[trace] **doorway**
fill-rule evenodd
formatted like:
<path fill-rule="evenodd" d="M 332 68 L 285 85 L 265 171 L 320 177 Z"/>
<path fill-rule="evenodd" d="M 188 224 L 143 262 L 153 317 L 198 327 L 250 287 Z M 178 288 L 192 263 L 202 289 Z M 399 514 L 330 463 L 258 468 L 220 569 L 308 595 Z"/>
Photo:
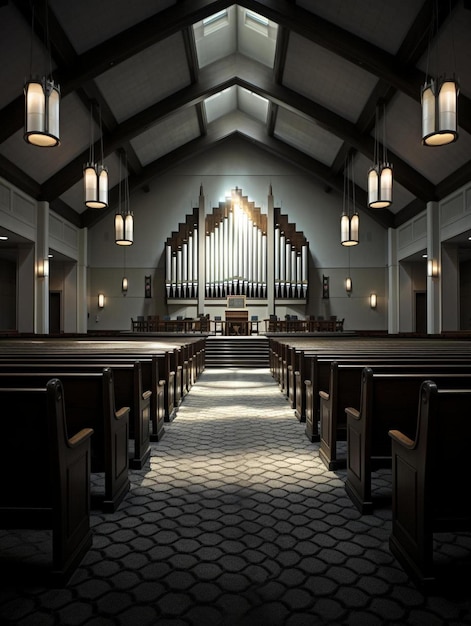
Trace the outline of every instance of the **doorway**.
<path fill-rule="evenodd" d="M 427 334 L 427 306 L 426 291 L 415 291 L 415 329 L 416 333 L 421 334 Z"/>
<path fill-rule="evenodd" d="M 59 334 L 61 331 L 61 291 L 49 291 L 49 334 Z"/>

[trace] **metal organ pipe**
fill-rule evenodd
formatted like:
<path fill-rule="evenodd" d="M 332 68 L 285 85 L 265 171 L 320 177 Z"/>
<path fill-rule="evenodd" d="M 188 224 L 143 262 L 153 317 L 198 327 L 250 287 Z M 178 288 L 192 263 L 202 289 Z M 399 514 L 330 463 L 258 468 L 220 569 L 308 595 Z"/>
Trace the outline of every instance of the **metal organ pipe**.
<path fill-rule="evenodd" d="M 224 298 L 229 295 L 245 295 L 250 298 L 289 298 L 307 298 L 309 252 L 306 241 L 301 233 L 296 232 L 294 225 L 288 223 L 287 218 L 275 209 L 275 217 L 271 224 L 272 232 L 267 232 L 267 216 L 241 196 L 241 190 L 236 189 L 228 199 L 204 219 L 200 213 L 199 220 L 206 219 L 206 233 L 200 241 L 194 212 L 192 221 L 180 226 L 180 231 L 167 240 L 165 251 L 166 266 L 165 275 L 167 298 L 198 298 L 198 284 L 200 276 L 199 265 L 204 262 L 204 293 L 207 298 Z M 268 290 L 267 276 L 275 282 Z M 200 260 L 200 245 L 204 245 L 205 249 Z M 270 250 L 270 260 L 266 257 Z M 273 263 L 273 267 L 266 264 Z"/>

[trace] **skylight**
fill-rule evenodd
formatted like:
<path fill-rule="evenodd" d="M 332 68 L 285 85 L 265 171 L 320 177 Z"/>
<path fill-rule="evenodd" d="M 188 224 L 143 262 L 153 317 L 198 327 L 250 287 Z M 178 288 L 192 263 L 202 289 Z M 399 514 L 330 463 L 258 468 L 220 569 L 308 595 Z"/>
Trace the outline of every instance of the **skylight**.
<path fill-rule="evenodd" d="M 269 20 L 261 15 L 251 11 L 247 10 L 245 13 L 245 25 L 263 35 L 268 37 Z"/>
<path fill-rule="evenodd" d="M 227 8 L 208 17 L 203 20 L 203 35 L 206 36 L 210 34 L 215 32 L 229 23 L 228 14 Z"/>

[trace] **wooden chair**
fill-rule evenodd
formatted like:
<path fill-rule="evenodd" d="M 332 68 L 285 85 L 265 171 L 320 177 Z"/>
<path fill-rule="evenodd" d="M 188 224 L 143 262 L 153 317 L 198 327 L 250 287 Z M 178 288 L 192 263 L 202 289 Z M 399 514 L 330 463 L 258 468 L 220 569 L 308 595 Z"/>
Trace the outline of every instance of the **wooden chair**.
<path fill-rule="evenodd" d="M 471 531 L 471 501 L 469 497 L 469 442 L 471 438 L 471 422 L 470 418 L 471 390 L 440 390 L 433 381 L 424 381 L 420 389 L 417 430 L 414 440 L 397 430 L 388 431 L 392 440 L 393 496 L 392 529 L 390 540 L 390 550 L 419 587 L 429 587 L 435 580 L 435 570 L 433 562 L 433 532 Z"/>

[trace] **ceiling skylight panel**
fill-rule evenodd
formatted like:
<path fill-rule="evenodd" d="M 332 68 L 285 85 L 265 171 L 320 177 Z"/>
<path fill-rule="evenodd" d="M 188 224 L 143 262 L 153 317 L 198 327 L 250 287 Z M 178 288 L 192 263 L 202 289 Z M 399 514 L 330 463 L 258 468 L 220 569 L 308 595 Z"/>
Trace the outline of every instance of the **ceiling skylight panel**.
<path fill-rule="evenodd" d="M 203 20 L 203 35 L 205 36 L 209 35 L 226 26 L 229 24 L 229 18 L 227 8 L 208 17 Z"/>
<path fill-rule="evenodd" d="M 261 15 L 249 10 L 245 10 L 245 25 L 250 28 L 267 37 L 269 33 L 269 20 Z"/>

